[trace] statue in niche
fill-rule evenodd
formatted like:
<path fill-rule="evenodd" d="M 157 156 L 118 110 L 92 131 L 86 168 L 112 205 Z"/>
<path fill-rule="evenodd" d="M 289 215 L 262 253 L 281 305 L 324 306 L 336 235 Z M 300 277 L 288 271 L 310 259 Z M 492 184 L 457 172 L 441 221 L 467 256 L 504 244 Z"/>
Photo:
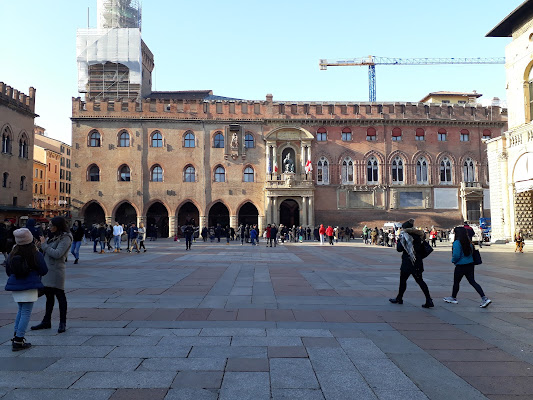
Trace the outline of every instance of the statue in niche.
<path fill-rule="evenodd" d="M 232 136 L 231 143 L 231 145 L 230 145 L 232 149 L 238 149 L 238 134 L 234 132 Z"/>
<path fill-rule="evenodd" d="M 287 173 L 294 173 L 295 171 L 295 164 L 293 160 L 291 159 L 290 152 L 288 152 L 283 162 L 284 166 L 284 172 Z"/>

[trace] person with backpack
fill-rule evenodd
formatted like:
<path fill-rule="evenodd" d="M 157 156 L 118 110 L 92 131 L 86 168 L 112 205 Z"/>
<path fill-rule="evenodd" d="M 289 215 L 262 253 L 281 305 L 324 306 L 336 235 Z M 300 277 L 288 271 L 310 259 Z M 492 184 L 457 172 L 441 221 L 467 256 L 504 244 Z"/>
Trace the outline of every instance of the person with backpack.
<path fill-rule="evenodd" d="M 423 231 L 414 228 L 414 220 L 410 219 L 402 224 L 402 229 L 397 244 L 397 251 L 402 253 L 402 259 L 400 279 L 399 290 L 398 295 L 394 298 L 390 298 L 389 301 L 394 304 L 403 304 L 403 296 L 407 287 L 407 281 L 411 274 L 423 292 L 426 298 L 426 302 L 421 306 L 425 308 L 430 308 L 434 306 L 427 284 L 423 280 L 422 274 L 424 270 L 423 265 L 423 259 L 426 255 L 426 251 L 423 244 Z"/>
<path fill-rule="evenodd" d="M 5 291 L 11 291 L 14 300 L 18 305 L 18 312 L 15 320 L 14 329 L 14 336 L 12 340 L 12 351 L 19 351 L 31 347 L 31 343 L 25 342 L 25 335 L 30 319 L 34 303 L 38 298 L 38 290 L 44 287 L 41 281 L 41 277 L 47 274 L 48 269 L 43 256 L 38 250 L 35 244 L 33 235 L 29 229 L 22 228 L 14 231 L 15 242 L 16 244 L 10 253 L 6 265 L 6 273 L 9 277 L 5 287 Z"/>
<path fill-rule="evenodd" d="M 79 258 L 79 252 L 80 248 L 83 238 L 84 232 L 80 220 L 76 220 L 73 225 L 71 229 L 71 232 L 73 236 L 73 240 L 72 245 L 70 250 L 71 254 L 75 257 L 74 264 L 78 264 Z"/>
<path fill-rule="evenodd" d="M 454 230 L 454 241 L 452 247 L 452 263 L 455 264 L 454 276 L 454 280 L 451 297 L 445 297 L 443 300 L 448 303 L 457 304 L 458 302 L 456 297 L 458 293 L 460 281 L 461 281 L 464 275 L 469 283 L 481 297 L 482 301 L 479 307 L 485 308 L 492 302 L 484 293 L 480 285 L 475 281 L 474 274 L 474 261 L 473 254 L 474 248 L 470 238 L 468 230 L 464 227 L 456 227 Z"/>
<path fill-rule="evenodd" d="M 48 274 L 43 278 L 42 282 L 44 286 L 43 292 L 46 297 L 46 309 L 45 314 L 41 323 L 31 327 L 32 330 L 51 329 L 51 318 L 56 297 L 58 301 L 60 316 L 60 321 L 58 329 L 58 333 L 63 333 L 66 329 L 67 301 L 65 294 L 65 279 L 66 267 L 65 260 L 70 248 L 72 241 L 72 236 L 68 228 L 66 221 L 63 217 L 53 217 L 50 222 L 50 238 L 40 237 L 41 248 L 44 253 L 44 258 L 48 267 Z"/>

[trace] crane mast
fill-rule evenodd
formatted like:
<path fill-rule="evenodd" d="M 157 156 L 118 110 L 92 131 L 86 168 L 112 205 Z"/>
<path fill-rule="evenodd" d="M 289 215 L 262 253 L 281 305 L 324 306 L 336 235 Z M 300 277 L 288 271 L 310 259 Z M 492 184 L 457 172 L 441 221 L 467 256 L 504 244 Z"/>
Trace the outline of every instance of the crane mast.
<path fill-rule="evenodd" d="M 334 60 L 320 59 L 319 64 L 320 70 L 327 70 L 327 67 L 334 66 L 368 66 L 369 86 L 369 102 L 376 102 L 376 65 L 435 65 L 458 64 L 505 64 L 505 57 L 497 57 L 483 58 L 479 57 L 461 58 L 405 58 L 381 57 L 371 56 L 366 57 L 347 59 L 338 59 Z"/>

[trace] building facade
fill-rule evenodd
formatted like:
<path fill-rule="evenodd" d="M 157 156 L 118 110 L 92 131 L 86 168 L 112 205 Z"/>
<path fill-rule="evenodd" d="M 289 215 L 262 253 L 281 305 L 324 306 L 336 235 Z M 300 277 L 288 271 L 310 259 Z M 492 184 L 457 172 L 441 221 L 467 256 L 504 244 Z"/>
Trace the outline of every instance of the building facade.
<path fill-rule="evenodd" d="M 508 241 L 513 239 L 515 233 L 520 229 L 526 238 L 533 239 L 533 50 L 531 43 L 533 36 L 533 1 L 529 0 L 523 3 L 496 26 L 487 36 L 492 37 L 512 37 L 512 41 L 506 46 L 507 99 L 509 114 L 509 129 L 501 136 L 487 141 L 491 184 L 492 222 L 493 240 L 498 241 Z"/>
<path fill-rule="evenodd" d="M 33 175 L 33 128 L 35 115 L 35 96 L 36 92 L 34 88 L 29 88 L 29 95 L 24 94 L 0 81 L 0 132 L 1 138 L 0 161 L 0 220 L 11 219 L 16 221 L 34 211 L 33 206 L 32 185 Z"/>
<path fill-rule="evenodd" d="M 33 208 L 40 210 L 45 210 L 47 205 L 46 200 L 46 195 L 45 191 L 46 181 L 47 164 L 46 159 L 46 150 L 39 146 L 34 145 L 34 158 L 33 163 L 34 167 L 33 184 Z"/>

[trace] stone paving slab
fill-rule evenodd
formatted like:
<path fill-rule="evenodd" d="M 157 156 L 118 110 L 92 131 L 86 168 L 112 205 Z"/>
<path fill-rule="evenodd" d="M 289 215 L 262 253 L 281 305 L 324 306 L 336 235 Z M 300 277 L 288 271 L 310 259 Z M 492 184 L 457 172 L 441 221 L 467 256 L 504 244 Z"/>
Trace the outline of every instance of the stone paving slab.
<path fill-rule="evenodd" d="M 169 388 L 176 375 L 176 372 L 160 371 L 140 371 L 116 372 L 88 372 L 84 375 L 72 385 L 73 388 L 82 389 L 96 388 L 100 389 L 113 388 Z"/>
<path fill-rule="evenodd" d="M 2 398 L 4 400 L 106 400 L 110 399 L 114 392 L 114 389 L 41 389 L 37 391 L 30 389 L 15 389 Z M 134 400 L 130 396 L 129 400 Z"/>
<path fill-rule="evenodd" d="M 226 358 L 218 358 L 211 357 L 207 358 L 146 358 L 139 367 L 138 370 L 153 371 L 224 371 L 226 364 Z"/>

